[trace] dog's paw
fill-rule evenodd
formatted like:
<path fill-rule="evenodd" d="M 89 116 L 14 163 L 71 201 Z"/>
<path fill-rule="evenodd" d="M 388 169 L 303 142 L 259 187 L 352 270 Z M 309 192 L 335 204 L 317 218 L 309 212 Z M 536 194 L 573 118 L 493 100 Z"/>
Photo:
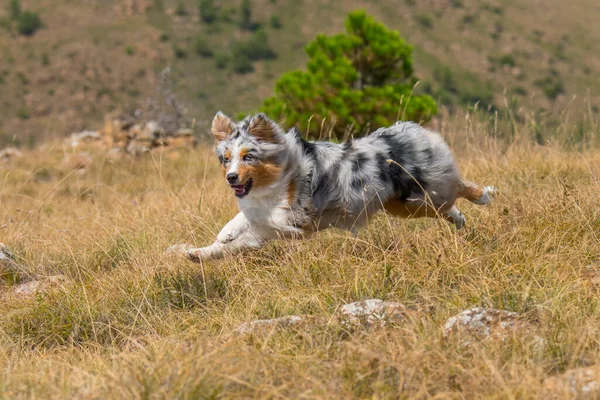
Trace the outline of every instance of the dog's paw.
<path fill-rule="evenodd" d="M 482 188 L 482 195 L 479 200 L 471 201 L 475 204 L 480 205 L 486 205 L 490 203 L 495 195 L 498 194 L 498 190 L 495 187 L 491 186 L 486 186 Z"/>
<path fill-rule="evenodd" d="M 491 197 L 492 197 L 496 196 L 499 192 L 499 191 L 496 187 L 492 186 L 485 186 L 483 189 L 485 193 L 486 193 Z"/>
<path fill-rule="evenodd" d="M 186 249 L 185 256 L 188 260 L 196 263 L 200 263 L 203 258 L 203 257 L 200 251 L 201 249 L 194 248 Z"/>
<path fill-rule="evenodd" d="M 175 244 L 166 249 L 162 254 L 169 255 L 179 256 L 183 257 L 188 258 L 188 251 L 194 248 L 194 246 L 190 244 Z"/>

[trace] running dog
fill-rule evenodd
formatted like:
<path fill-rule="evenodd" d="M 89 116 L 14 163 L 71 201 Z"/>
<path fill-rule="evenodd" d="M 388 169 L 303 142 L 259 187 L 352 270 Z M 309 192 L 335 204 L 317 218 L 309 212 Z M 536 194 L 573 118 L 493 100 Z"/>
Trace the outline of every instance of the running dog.
<path fill-rule="evenodd" d="M 261 113 L 237 123 L 219 111 L 213 119 L 211 131 L 216 141 L 216 153 L 220 161 L 222 173 L 237 198 L 240 212 L 223 228 L 211 246 L 188 249 L 185 255 L 192 261 L 221 258 L 250 248 L 257 249 L 273 239 L 302 237 L 314 232 L 332 227 L 356 232 L 380 209 L 399 217 L 443 217 L 460 229 L 465 226 L 465 218 L 455 205 L 456 198 L 464 198 L 478 205 L 489 204 L 494 187 L 481 187 L 462 180 L 451 151 L 440 135 L 411 122 L 398 122 L 392 126 L 379 129 L 367 136 L 340 144 L 328 142 L 307 142 L 295 128 L 285 133 L 280 126 Z"/>

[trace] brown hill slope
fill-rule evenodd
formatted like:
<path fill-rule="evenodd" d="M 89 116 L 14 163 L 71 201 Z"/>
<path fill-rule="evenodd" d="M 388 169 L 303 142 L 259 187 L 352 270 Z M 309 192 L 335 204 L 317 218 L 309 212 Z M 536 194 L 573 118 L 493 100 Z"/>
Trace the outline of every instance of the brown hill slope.
<path fill-rule="evenodd" d="M 310 0 L 291 2 L 280 0 L 251 0 L 251 24 L 262 27 L 276 58 L 250 62 L 254 70 L 243 74 L 235 71 L 245 69 L 239 54 L 244 51 L 256 51 L 247 43 L 256 34 L 240 27 L 240 0 L 217 1 L 217 20 L 209 25 L 200 18 L 197 0 L 167 1 L 151 0 L 95 1 L 24 0 L 21 7 L 39 12 L 45 27 L 30 37 L 19 36 L 5 9 L 1 10 L 3 23 L 0 29 L 0 145 L 16 141 L 25 144 L 30 136 L 37 138 L 65 134 L 77 129 L 95 128 L 106 113 L 116 108 L 143 106 L 148 97 L 156 93 L 158 71 L 170 66 L 177 96 L 187 104 L 190 116 L 202 122 L 220 108 L 232 114 L 254 109 L 270 94 L 275 80 L 283 71 L 304 66 L 305 57 L 301 48 L 318 33 L 334 33 L 343 30 L 343 17 L 353 9 L 364 8 L 392 28 L 398 29 L 415 48 L 416 72 L 423 79 L 419 89 L 435 95 L 445 107 L 458 107 L 473 104 L 504 106 L 506 97 L 511 109 L 535 112 L 560 110 L 574 96 L 589 98 L 589 108 L 597 112 L 599 82 L 594 78 L 600 71 L 600 28 L 594 22 L 600 15 L 600 4 L 592 0 L 577 0 L 568 4 L 560 1 L 491 0 L 487 1 L 465 0 L 394 1 L 384 0 L 373 2 Z"/>

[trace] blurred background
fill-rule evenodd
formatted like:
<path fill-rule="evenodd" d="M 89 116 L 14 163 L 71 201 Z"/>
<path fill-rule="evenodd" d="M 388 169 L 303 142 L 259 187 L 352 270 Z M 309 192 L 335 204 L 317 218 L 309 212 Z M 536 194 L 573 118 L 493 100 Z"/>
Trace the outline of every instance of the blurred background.
<path fill-rule="evenodd" d="M 308 57 L 302 49 L 320 33 L 329 35 L 344 32 L 344 20 L 350 11 L 361 9 L 399 34 L 413 47 L 414 75 L 419 81 L 415 91 L 432 96 L 438 104 L 438 115 L 457 114 L 476 107 L 492 115 L 502 115 L 534 123 L 556 121 L 566 107 L 573 107 L 573 118 L 598 113 L 600 58 L 600 2 L 593 0 L 388 0 L 361 1 L 299 0 L 4 0 L 0 15 L 0 148 L 7 145 L 29 147 L 44 139 L 63 136 L 86 129 L 99 130 L 107 115 L 122 113 L 192 127 L 199 138 L 217 109 L 233 115 L 255 111 L 273 94 L 276 80 L 287 71 L 306 68 Z"/>

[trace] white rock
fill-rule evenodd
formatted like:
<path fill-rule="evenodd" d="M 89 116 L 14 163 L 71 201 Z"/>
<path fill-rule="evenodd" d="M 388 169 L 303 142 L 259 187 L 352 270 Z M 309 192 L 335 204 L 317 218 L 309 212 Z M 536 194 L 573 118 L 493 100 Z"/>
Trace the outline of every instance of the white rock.
<path fill-rule="evenodd" d="M 338 320 L 346 329 L 350 329 L 362 326 L 366 328 L 377 327 L 381 327 L 388 324 L 402 321 L 406 315 L 406 307 L 400 303 L 383 301 L 378 299 L 371 299 L 343 305 L 338 312 Z"/>
<path fill-rule="evenodd" d="M 21 284 L 15 287 L 14 294 L 20 296 L 27 296 L 35 294 L 42 292 L 50 287 L 55 285 L 65 280 L 64 276 L 59 275 L 53 276 L 46 277 L 42 280 L 32 281 Z"/>
<path fill-rule="evenodd" d="M 136 139 L 132 139 L 128 144 L 126 149 L 127 153 L 132 154 L 130 155 L 138 156 L 150 150 L 151 145 L 149 142 Z"/>
<path fill-rule="evenodd" d="M 20 158 L 22 157 L 22 153 L 17 149 L 12 147 L 8 147 L 0 150 L 0 161 L 7 162 L 11 161 L 13 159 Z"/>
<path fill-rule="evenodd" d="M 444 326 L 443 334 L 446 339 L 453 333 L 467 333 L 471 336 L 480 339 L 497 338 L 502 340 L 510 336 L 516 332 L 523 334 L 530 334 L 535 330 L 532 324 L 523 319 L 520 315 L 514 312 L 503 310 L 476 307 L 464 311 L 448 319 Z M 538 337 L 539 340 L 544 340 Z"/>
<path fill-rule="evenodd" d="M 257 320 L 249 322 L 244 323 L 234 330 L 234 333 L 241 334 L 249 334 L 254 332 L 259 329 L 272 327 L 275 328 L 283 328 L 297 325 L 303 322 L 305 319 L 304 317 L 292 315 L 273 319 L 267 319 Z"/>
<path fill-rule="evenodd" d="M 86 130 L 81 132 L 72 133 L 69 139 L 69 143 L 74 150 L 84 143 L 94 142 L 98 142 L 102 140 L 101 136 L 97 131 Z"/>
<path fill-rule="evenodd" d="M 14 256 L 7 246 L 0 242 L 0 262 L 14 262 Z"/>
<path fill-rule="evenodd" d="M 600 365 L 593 366 L 569 370 L 562 374 L 548 378 L 543 382 L 544 392 L 543 398 L 579 398 L 583 399 L 594 398 L 598 398 L 600 394 Z"/>
<path fill-rule="evenodd" d="M 161 128 L 157 121 L 148 121 L 145 125 L 142 131 L 142 138 L 146 139 L 150 139 L 150 140 L 159 138 L 163 136 L 164 136 L 164 131 L 162 127 Z"/>

